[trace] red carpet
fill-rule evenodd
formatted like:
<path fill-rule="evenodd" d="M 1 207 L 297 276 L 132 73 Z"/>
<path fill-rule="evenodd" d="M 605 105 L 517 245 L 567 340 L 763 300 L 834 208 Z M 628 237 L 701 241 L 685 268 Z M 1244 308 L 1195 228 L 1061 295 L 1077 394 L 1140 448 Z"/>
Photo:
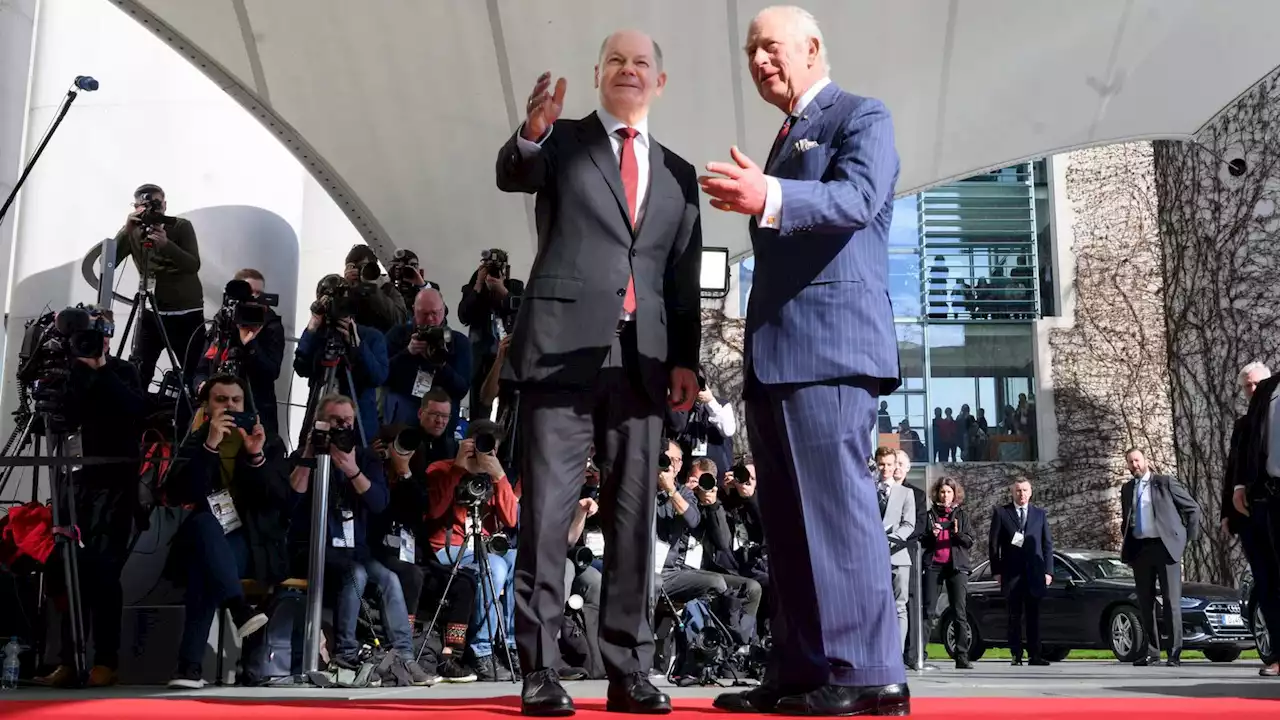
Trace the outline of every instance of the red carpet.
<path fill-rule="evenodd" d="M 143 720 L 176 718 L 182 720 L 333 720 L 358 716 L 363 720 L 410 720 L 438 716 L 461 720 L 475 720 L 519 716 L 519 701 L 514 698 L 441 700 L 264 701 L 209 699 L 112 699 L 55 702 L 33 701 L 0 702 L 0 716 L 28 720 Z M 1098 699 L 1016 698 L 922 698 L 913 700 L 913 717 L 946 720 L 1009 718 L 1019 720 L 1101 720 L 1106 717 L 1127 720 L 1228 717 L 1234 720 L 1280 717 L 1280 701 L 1231 698 L 1122 698 Z M 710 707 L 710 700 L 679 700 L 671 718 L 731 717 Z M 580 700 L 576 718 L 608 718 L 615 720 L 621 716 L 604 712 L 604 700 Z"/>

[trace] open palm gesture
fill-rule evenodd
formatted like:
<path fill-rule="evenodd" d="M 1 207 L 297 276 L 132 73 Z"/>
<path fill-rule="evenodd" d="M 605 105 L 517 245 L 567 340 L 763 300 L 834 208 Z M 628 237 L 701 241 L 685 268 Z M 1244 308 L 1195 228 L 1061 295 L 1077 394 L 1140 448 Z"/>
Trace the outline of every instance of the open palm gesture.
<path fill-rule="evenodd" d="M 566 79 L 560 78 L 556 81 L 553 93 L 549 91 L 552 74 L 548 71 L 539 76 L 526 105 L 527 116 L 522 134 L 528 140 L 536 142 L 540 139 L 560 116 L 563 109 L 563 104 L 566 88 Z"/>

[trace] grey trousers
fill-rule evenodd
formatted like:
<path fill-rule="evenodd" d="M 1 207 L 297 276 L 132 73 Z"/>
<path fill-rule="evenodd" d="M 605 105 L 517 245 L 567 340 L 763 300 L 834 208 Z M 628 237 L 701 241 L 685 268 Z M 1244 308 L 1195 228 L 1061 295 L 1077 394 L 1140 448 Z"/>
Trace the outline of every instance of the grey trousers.
<path fill-rule="evenodd" d="M 909 627 L 908 605 L 910 586 L 910 575 L 913 569 L 909 566 L 893 566 L 892 571 L 892 586 L 899 627 L 900 641 L 905 648 Z"/>

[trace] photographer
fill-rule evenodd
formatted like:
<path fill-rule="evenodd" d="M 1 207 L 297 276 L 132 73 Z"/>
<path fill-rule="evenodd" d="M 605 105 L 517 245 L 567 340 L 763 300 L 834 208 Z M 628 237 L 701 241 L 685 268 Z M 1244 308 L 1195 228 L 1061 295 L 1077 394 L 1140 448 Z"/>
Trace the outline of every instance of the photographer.
<path fill-rule="evenodd" d="M 401 248 L 395 251 L 387 273 L 389 279 L 396 291 L 400 296 L 405 308 L 411 309 L 418 294 L 423 288 L 430 287 L 440 291 L 439 285 L 433 282 L 427 281 L 419 265 L 419 259 L 416 253 L 408 249 Z"/>
<path fill-rule="evenodd" d="M 383 416 L 388 423 L 412 423 L 420 408 L 422 398 L 433 389 L 445 389 L 451 400 L 451 417 L 447 432 L 456 427 L 460 405 L 469 387 L 471 352 L 464 335 L 447 327 L 443 300 L 438 290 L 427 288 L 419 292 L 414 304 L 412 321 L 393 328 L 386 336 L 389 360 Z"/>
<path fill-rule="evenodd" d="M 360 446 L 355 435 L 355 408 L 350 398 L 338 394 L 320 399 L 316 408 L 315 429 L 299 454 L 304 461 L 316 457 L 317 448 L 327 448 L 328 458 L 316 462 L 330 462 L 330 506 L 327 513 L 325 575 L 336 583 L 337 599 L 334 610 L 335 664 L 348 669 L 358 669 L 360 645 L 356 633 L 358 615 L 367 584 L 371 581 L 377 589 L 381 622 L 390 646 L 404 663 L 414 686 L 430 685 L 434 680 L 415 661 L 405 596 L 398 577 L 372 555 L 370 541 L 379 541 L 367 535 L 371 518 L 388 509 L 389 493 L 380 458 L 371 450 Z M 290 475 L 290 485 L 298 498 L 301 517 L 295 517 L 295 537 L 304 538 L 310 535 L 310 490 L 311 468 L 300 462 Z"/>
<path fill-rule="evenodd" d="M 204 422 L 189 434 L 179 451 L 164 486 L 168 502 L 189 506 L 193 510 L 176 533 L 169 567 L 186 581 L 185 618 L 176 671 L 168 686 L 175 688 L 199 689 L 205 685 L 202 666 L 206 643 L 215 614 L 224 607 L 228 609 L 241 640 L 266 625 L 267 616 L 253 608 L 245 598 L 240 580 L 249 577 L 268 587 L 288 576 L 288 520 L 294 498 L 289 491 L 283 440 L 268 430 L 255 414 L 245 412 L 246 381 L 233 375 L 215 375 L 206 382 L 199 395 Z"/>
<path fill-rule="evenodd" d="M 317 287 L 317 300 L 311 305 L 311 318 L 295 349 L 294 370 L 299 376 L 310 379 L 311 386 L 324 381 L 325 369 L 321 364 L 330 351 L 341 354 L 348 362 L 354 387 L 348 387 L 346 374 L 339 365 L 337 373 L 340 392 L 357 399 L 365 442 L 371 440 L 378 427 L 377 389 L 387 378 L 388 367 L 385 337 L 377 329 L 356 322 L 352 317 L 353 299 L 347 286 L 335 274 L 322 278 Z"/>
<path fill-rule="evenodd" d="M 679 441 L 691 458 L 708 457 L 719 467 L 729 467 L 733 458 L 733 437 L 738 428 L 732 404 L 721 403 L 710 390 L 704 369 L 700 367 L 697 375 L 699 390 L 694 406 L 689 411 L 686 419 L 682 426 L 677 422 Z"/>
<path fill-rule="evenodd" d="M 149 387 L 157 361 L 164 348 L 161 326 L 180 364 L 184 385 L 189 387 L 203 347 L 203 335 L 198 335 L 204 326 L 202 285 L 198 275 L 201 264 L 197 239 L 192 223 L 184 219 L 166 216 L 167 202 L 164 191 L 155 184 L 144 184 L 134 191 L 133 209 L 116 235 L 116 266 L 131 256 L 141 276 L 145 269 L 147 287 L 154 292 L 157 314 L 149 308 L 140 313 L 135 339 L 137 355 L 130 358 L 137 366 L 144 391 Z"/>
<path fill-rule="evenodd" d="M 594 448 L 589 452 L 581 496 L 575 508 L 569 532 L 570 557 L 566 562 L 565 596 L 578 595 L 582 600 L 582 637 L 582 669 L 588 679 L 603 679 L 606 675 L 599 645 L 599 622 L 602 575 L 596 564 L 603 554 L 603 541 L 589 544 L 584 536 L 591 519 L 593 535 L 601 535 L 599 525 L 599 470 L 593 462 Z M 566 630 L 571 626 L 567 617 L 561 629 L 562 644 Z M 590 564 L 585 563 L 587 558 L 593 559 Z M 562 652 L 562 659 L 568 658 Z"/>
<path fill-rule="evenodd" d="M 390 280 L 383 281 L 376 254 L 368 245 L 356 244 L 348 253 L 345 261 L 344 280 L 352 288 L 355 306 L 354 316 L 357 323 L 374 328 L 384 333 L 408 318 L 407 306 L 396 288 Z"/>
<path fill-rule="evenodd" d="M 116 684 L 123 600 L 120 578 L 127 559 L 132 526 L 139 509 L 137 461 L 87 466 L 73 473 L 72 486 L 81 544 L 78 553 L 79 582 L 86 639 L 93 638 L 94 658 L 88 681 L 90 688 Z M 131 363 L 108 355 L 112 327 L 109 315 L 92 307 L 87 309 L 90 329 L 66 337 L 68 356 L 57 361 L 70 363 L 70 372 L 60 400 L 68 428 L 79 431 L 84 457 L 138 457 L 140 432 L 145 410 L 144 397 L 136 369 Z M 44 681 L 58 688 L 76 685 L 69 612 L 62 613 L 62 656 L 60 666 Z M 63 571 L 45 573 L 51 584 L 50 597 L 67 593 Z M 60 550 L 54 557 L 52 565 L 67 561 Z M 87 312 L 78 308 L 70 308 L 59 315 Z"/>
<path fill-rule="evenodd" d="M 216 335 L 205 349 L 193 376 L 194 390 L 199 394 L 201 386 L 211 375 L 226 372 L 246 379 L 250 390 L 250 408 L 256 413 L 271 437 L 278 434 L 277 403 L 275 385 L 281 371 L 285 342 L 285 334 L 282 320 L 268 304 L 253 301 L 264 298 L 265 278 L 257 269 L 247 268 L 237 272 L 228 287 L 228 295 L 232 292 L 232 283 L 244 283 L 247 287 L 249 299 L 239 299 L 236 313 L 224 320 L 231 326 L 223 339 Z"/>
<path fill-rule="evenodd" d="M 462 298 L 458 306 L 458 313 L 462 323 L 470 328 L 471 353 L 474 360 L 473 374 L 469 378 L 471 390 L 471 418 L 489 418 L 492 400 L 483 401 L 482 385 L 497 360 L 499 340 L 509 334 L 518 309 L 518 298 L 523 295 L 524 287 L 522 281 L 510 279 L 510 265 L 506 250 L 490 249 L 481 252 L 482 260 L 477 270 L 462 289 Z"/>
<path fill-rule="evenodd" d="M 429 517 L 445 521 L 429 541 L 440 562 L 451 566 L 460 559 L 461 567 L 478 568 L 472 544 L 463 545 L 471 523 L 467 505 L 479 502 L 491 511 L 483 517 L 479 531 L 488 539 L 506 528 L 515 527 L 518 520 L 518 501 L 503 469 L 496 458 L 499 428 L 491 421 L 477 420 L 468 425 L 467 438 L 460 445 L 457 458 L 433 463 L 428 470 Z M 498 599 L 491 596 L 488 585 L 482 581 L 479 605 L 473 620 L 476 626 L 471 646 L 480 678 L 486 681 L 503 681 L 511 679 L 510 669 L 495 660 L 492 644 L 499 629 Z M 514 571 L 516 551 L 512 549 L 501 555 L 491 552 L 486 555 L 493 590 L 506 596 L 503 609 L 507 644 L 514 650 L 511 619 L 514 613 Z"/>

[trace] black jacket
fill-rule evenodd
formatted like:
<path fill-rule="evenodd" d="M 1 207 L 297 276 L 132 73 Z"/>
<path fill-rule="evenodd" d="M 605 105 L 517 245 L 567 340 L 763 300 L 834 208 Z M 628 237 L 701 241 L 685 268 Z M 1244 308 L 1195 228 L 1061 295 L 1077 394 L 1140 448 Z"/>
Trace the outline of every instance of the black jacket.
<path fill-rule="evenodd" d="M 499 310 L 498 303 L 491 295 L 487 287 L 478 292 L 474 290 L 478 275 L 478 270 L 472 274 L 467 285 L 462 288 L 462 298 L 458 306 L 459 320 L 471 330 L 469 335 L 476 365 L 480 365 L 482 359 L 496 357 L 498 342 L 494 327 L 495 317 Z M 524 295 L 524 284 L 521 280 L 508 279 L 504 282 L 510 296 Z"/>
<path fill-rule="evenodd" d="M 409 353 L 408 346 L 416 326 L 412 322 L 399 324 L 386 333 L 386 352 L 388 359 L 388 373 L 385 384 L 388 389 L 402 396 L 411 398 L 413 389 L 419 370 L 433 374 L 432 388 L 443 388 L 451 398 L 451 420 L 449 428 L 454 428 L 459 417 L 461 403 L 470 388 L 472 357 L 470 345 L 463 333 L 447 328 L 451 335 L 449 355 L 446 363 L 436 364 L 421 356 Z"/>
<path fill-rule="evenodd" d="M 411 315 L 405 305 L 403 298 L 391 282 L 381 277 L 377 282 L 361 282 L 353 288 L 356 299 L 356 311 L 354 316 L 357 324 L 372 327 L 384 333 L 388 332 L 393 327 L 406 321 Z"/>
<path fill-rule="evenodd" d="M 958 571 L 967 572 L 971 570 L 970 550 L 973 548 L 974 538 L 971 525 L 964 508 L 960 506 L 953 507 L 948 515 L 943 513 L 941 508 L 931 505 L 928 510 L 924 524 L 926 531 L 921 537 L 920 541 L 923 552 L 922 567 L 928 568 L 934 565 L 934 553 L 937 548 L 937 537 L 933 532 L 933 526 L 941 521 L 949 518 L 954 523 L 950 529 L 951 547 L 950 564 Z"/>
<path fill-rule="evenodd" d="M 1234 423 L 1229 445 L 1229 449 L 1220 501 L 1220 519 L 1227 519 L 1229 531 L 1234 535 L 1240 532 L 1246 527 L 1246 518 L 1235 510 L 1233 501 L 1234 489 L 1237 484 L 1247 485 L 1243 478 L 1243 470 L 1241 460 L 1242 445 L 1247 425 L 1247 416 L 1240 416 Z"/>
<path fill-rule="evenodd" d="M 1280 374 L 1261 381 L 1257 386 L 1247 413 L 1243 419 L 1242 433 L 1238 443 L 1237 465 L 1230 474 L 1235 478 L 1234 485 L 1244 485 L 1249 498 L 1255 497 L 1266 491 L 1268 475 L 1266 468 L 1267 450 L 1266 424 L 1272 397 L 1280 383 Z"/>
<path fill-rule="evenodd" d="M 166 235 L 170 241 L 162 247 L 156 246 L 150 253 L 150 269 L 156 277 L 155 299 L 158 310 L 164 312 L 203 309 L 203 289 L 198 273 L 201 263 L 196 233 L 191 223 L 184 218 L 176 218 L 172 225 L 166 226 Z M 140 227 L 129 233 L 123 226 L 116 235 L 117 248 L 116 255 L 117 268 L 126 257 L 131 257 L 140 269 L 143 254 L 142 233 Z M 177 348 L 180 355 L 182 349 Z"/>
<path fill-rule="evenodd" d="M 279 377 L 284 357 L 285 333 L 281 317 L 268 307 L 266 314 L 266 321 L 258 335 L 247 347 L 242 346 L 238 332 L 228 338 L 229 346 L 240 359 L 243 376 L 247 379 L 252 393 L 253 408 L 259 415 L 268 435 L 277 435 L 279 426 L 275 384 Z M 209 378 L 221 363 L 222 358 L 215 358 L 216 349 L 210 340 L 197 366 L 192 382 L 192 392 Z"/>
<path fill-rule="evenodd" d="M 244 452 L 237 458 L 234 474 L 229 491 L 239 514 L 250 559 L 247 577 L 268 585 L 287 577 L 289 568 L 287 551 L 288 523 L 295 499 L 291 493 L 288 479 L 290 466 L 285 457 L 283 440 L 270 432 L 264 448 L 265 462 L 257 468 L 250 466 Z M 164 484 L 165 495 L 170 504 L 191 506 L 195 514 L 210 512 L 206 497 L 223 488 L 219 456 L 211 452 L 204 446 L 208 436 L 208 426 L 204 425 L 191 433 L 180 448 Z M 183 556 L 180 531 L 174 555 Z"/>

